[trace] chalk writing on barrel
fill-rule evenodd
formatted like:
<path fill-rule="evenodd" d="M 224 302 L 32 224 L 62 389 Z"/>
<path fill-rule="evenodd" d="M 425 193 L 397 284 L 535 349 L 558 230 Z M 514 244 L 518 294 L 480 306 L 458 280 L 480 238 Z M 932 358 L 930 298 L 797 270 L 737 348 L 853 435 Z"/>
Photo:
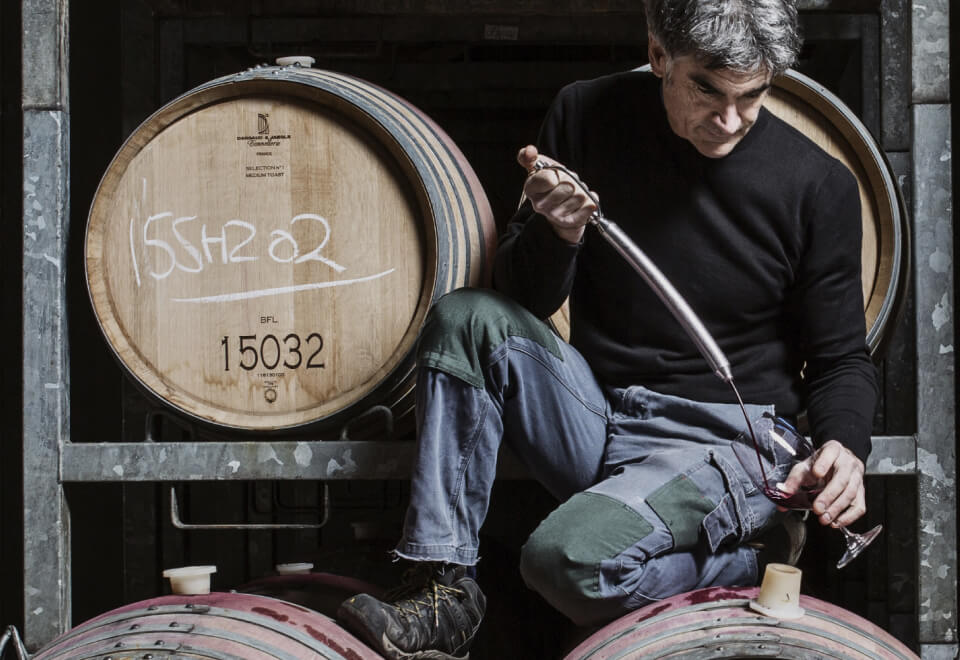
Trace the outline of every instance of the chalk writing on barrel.
<path fill-rule="evenodd" d="M 375 280 L 390 274 L 395 271 L 395 267 L 379 273 L 363 277 L 344 280 L 311 283 L 251 291 L 203 296 L 192 298 L 173 298 L 173 302 L 202 303 L 228 302 L 304 291 L 350 285 Z"/>
<path fill-rule="evenodd" d="M 206 265 L 218 264 L 225 265 L 258 261 L 261 257 L 251 253 L 258 228 L 254 224 L 240 219 L 230 219 L 210 232 L 207 222 L 200 224 L 200 241 L 191 241 L 181 228 L 197 221 L 197 215 L 175 216 L 174 212 L 164 211 L 147 216 L 141 232 L 143 247 L 153 250 L 156 257 L 152 260 L 138 258 L 135 227 L 136 219 L 131 217 L 129 232 L 131 262 L 137 287 L 141 287 L 141 262 L 147 270 L 147 274 L 157 281 L 165 280 L 176 271 L 192 274 L 202 273 Z M 304 221 L 319 223 L 323 226 L 323 235 L 313 249 L 301 255 L 297 239 L 288 231 L 281 229 L 271 230 L 267 256 L 278 264 L 314 262 L 322 263 L 339 273 L 345 271 L 346 267 L 320 254 L 331 238 L 330 222 L 322 216 L 310 213 L 302 213 L 291 218 L 289 225 Z M 318 282 L 200 296 L 171 298 L 174 302 L 197 303 L 222 303 L 362 283 L 385 277 L 396 270 L 392 268 L 376 274 L 335 281 Z M 162 225 L 168 225 L 175 242 L 160 238 Z"/>

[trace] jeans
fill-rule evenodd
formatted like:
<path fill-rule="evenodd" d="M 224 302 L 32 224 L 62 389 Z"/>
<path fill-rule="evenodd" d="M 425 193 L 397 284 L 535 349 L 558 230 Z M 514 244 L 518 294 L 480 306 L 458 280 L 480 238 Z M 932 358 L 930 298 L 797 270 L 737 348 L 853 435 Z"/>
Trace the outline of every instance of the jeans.
<path fill-rule="evenodd" d="M 395 554 L 408 559 L 474 565 L 478 559 L 478 533 L 487 512 L 501 443 L 507 444 L 535 478 L 562 503 L 531 534 L 521 553 L 521 572 L 527 584 L 578 625 L 603 622 L 654 601 L 701 587 L 756 584 L 758 577 L 756 550 L 744 544 L 775 522 L 777 508 L 757 490 L 733 454 L 729 444 L 746 426 L 738 405 L 700 402 L 659 394 L 639 386 L 607 390 L 598 383 L 583 357 L 518 304 L 490 290 L 460 289 L 444 296 L 432 309 L 421 337 L 417 391 L 418 449 L 404 529 Z M 746 411 L 753 419 L 773 407 L 752 405 Z"/>

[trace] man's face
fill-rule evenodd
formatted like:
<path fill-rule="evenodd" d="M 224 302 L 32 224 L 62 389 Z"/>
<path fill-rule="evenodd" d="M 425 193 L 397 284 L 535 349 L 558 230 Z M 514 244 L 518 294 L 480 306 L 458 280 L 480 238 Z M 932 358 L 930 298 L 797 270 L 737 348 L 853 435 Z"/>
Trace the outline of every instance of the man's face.
<path fill-rule="evenodd" d="M 746 134 L 755 122 L 762 104 L 770 88 L 771 76 L 765 69 L 751 74 L 725 69 L 707 69 L 691 55 L 670 57 L 651 34 L 649 52 L 652 72 L 663 80 L 663 100 L 669 122 L 674 133 L 687 140 L 704 156 L 714 158 L 726 156 Z"/>

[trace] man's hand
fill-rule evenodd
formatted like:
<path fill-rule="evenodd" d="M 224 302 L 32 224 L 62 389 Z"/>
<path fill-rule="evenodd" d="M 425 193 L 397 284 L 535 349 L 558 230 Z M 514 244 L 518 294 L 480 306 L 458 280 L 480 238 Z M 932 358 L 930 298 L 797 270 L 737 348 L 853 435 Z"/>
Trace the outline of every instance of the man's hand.
<path fill-rule="evenodd" d="M 537 172 L 534 166 L 538 160 L 550 165 L 559 165 L 556 161 L 539 154 L 535 146 L 526 146 L 518 152 L 517 161 L 529 173 L 523 188 L 526 197 L 530 200 L 535 211 L 546 217 L 557 235 L 564 240 L 573 244 L 578 243 L 591 216 L 597 209 L 597 204 L 566 172 L 554 169 L 543 169 Z"/>
<path fill-rule="evenodd" d="M 848 449 L 835 440 L 829 440 L 811 458 L 794 466 L 787 479 L 779 488 L 786 493 L 794 493 L 800 486 L 825 481 L 825 486 L 814 502 L 813 511 L 819 518 L 821 524 L 844 527 L 854 522 L 866 512 L 865 493 L 863 478 L 865 470 L 864 464 Z"/>

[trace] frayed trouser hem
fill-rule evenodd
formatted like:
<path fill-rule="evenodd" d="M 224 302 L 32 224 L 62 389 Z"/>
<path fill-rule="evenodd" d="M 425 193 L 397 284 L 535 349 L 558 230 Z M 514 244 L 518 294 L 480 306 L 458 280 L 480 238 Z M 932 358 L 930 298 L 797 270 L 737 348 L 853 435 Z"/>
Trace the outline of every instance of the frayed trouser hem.
<path fill-rule="evenodd" d="M 438 562 L 470 566 L 476 565 L 480 558 L 476 550 L 467 548 L 445 545 L 423 545 L 403 543 L 396 547 L 391 553 L 394 559 L 403 559 L 422 562 Z"/>

